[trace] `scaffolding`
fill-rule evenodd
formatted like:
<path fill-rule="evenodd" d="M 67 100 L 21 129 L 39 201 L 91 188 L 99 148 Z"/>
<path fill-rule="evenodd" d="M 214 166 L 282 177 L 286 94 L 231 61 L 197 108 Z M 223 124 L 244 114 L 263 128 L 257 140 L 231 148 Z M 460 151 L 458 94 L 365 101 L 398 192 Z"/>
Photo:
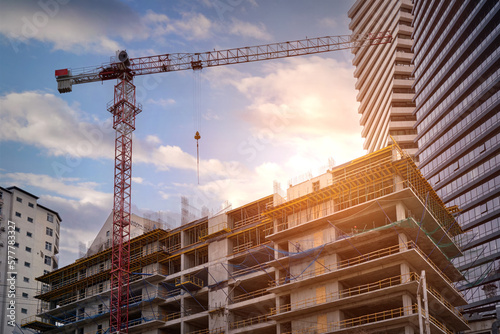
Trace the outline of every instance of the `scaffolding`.
<path fill-rule="evenodd" d="M 270 207 L 263 213 L 265 222 L 271 222 L 275 224 L 275 233 L 283 231 L 308 221 L 321 218 L 333 213 L 370 201 L 374 200 L 406 188 L 410 188 L 451 238 L 464 233 L 454 216 L 458 211 L 457 207 L 446 208 L 442 201 L 422 175 L 409 155 L 403 151 L 396 143 L 385 148 L 362 157 L 328 171 L 331 176 L 327 186 L 308 193 L 303 196 Z"/>
<path fill-rule="evenodd" d="M 157 229 L 130 240 L 130 328 L 135 332 L 160 324 L 165 331 L 177 331 L 182 318 L 189 315 L 187 331 L 193 333 L 217 333 L 256 325 L 273 326 L 294 312 L 310 308 L 327 307 L 329 303 L 340 303 L 349 298 L 361 298 L 369 293 L 382 293 L 383 289 L 398 288 L 406 284 L 413 286 L 420 278 L 415 272 L 377 279 L 365 279 L 330 293 L 323 292 L 311 298 L 275 301 L 286 291 L 301 287 L 307 282 L 316 282 L 385 261 L 410 259 L 427 269 L 434 279 L 439 277 L 439 284 L 428 288 L 429 296 L 444 305 L 447 311 L 466 323 L 459 311 L 437 291 L 451 291 L 459 300 L 461 295 L 452 285 L 458 274 L 454 267 L 445 266 L 458 247 L 450 240 L 462 232 L 454 218 L 457 208 L 446 208 L 420 173 L 411 159 L 396 144 L 332 169 L 322 176 L 322 181 L 328 179 L 328 184 L 321 188 L 313 179 L 312 192 L 284 202 L 275 202 L 276 195 L 268 196 L 226 213 L 226 217 L 212 219 L 202 218 L 169 231 Z M 93 321 L 110 312 L 102 309 L 80 312 L 77 302 L 106 305 L 103 300 L 109 297 L 111 250 L 109 249 L 38 278 L 43 287 L 37 298 L 56 307 L 38 317 L 23 320 L 22 327 L 45 331 L 64 326 L 71 330 L 79 323 Z M 365 315 L 352 314 L 350 319 L 328 324 L 325 318 L 317 323 L 321 330 L 347 330 L 376 321 L 398 319 L 413 310 L 413 306 L 401 307 L 398 303 L 393 309 Z M 430 215 L 419 220 L 412 212 L 405 212 L 405 219 L 396 221 L 396 202 L 405 200 L 400 191 Z M 308 230 L 308 226 L 320 231 L 329 229 L 334 238 L 321 240 L 311 231 L 308 240 L 298 240 L 297 235 Z M 209 262 L 209 248 L 211 244 L 222 248 L 224 258 L 217 263 Z M 209 302 L 209 293 L 221 290 L 227 299 L 225 305 L 219 301 L 216 308 Z M 227 329 L 209 325 L 208 318 L 225 318 L 230 311 L 236 319 L 226 319 Z M 376 210 L 373 226 L 357 228 L 353 222 L 355 216 L 361 222 L 365 216 L 371 218 Z M 381 247 L 368 242 L 371 235 L 378 235 L 391 246 Z M 281 332 L 302 333 L 302 329 L 293 329 L 283 322 Z M 325 263 L 324 257 L 334 253 L 340 257 L 335 262 Z M 260 313 L 250 311 L 251 300 L 258 300 Z M 397 240 L 400 233 L 405 234 L 410 241 Z M 441 329 L 439 321 L 430 319 L 435 327 Z M 209 268 L 220 266 L 210 274 Z M 314 223 L 301 226 L 305 221 Z M 223 237 L 228 240 L 218 244 Z"/>

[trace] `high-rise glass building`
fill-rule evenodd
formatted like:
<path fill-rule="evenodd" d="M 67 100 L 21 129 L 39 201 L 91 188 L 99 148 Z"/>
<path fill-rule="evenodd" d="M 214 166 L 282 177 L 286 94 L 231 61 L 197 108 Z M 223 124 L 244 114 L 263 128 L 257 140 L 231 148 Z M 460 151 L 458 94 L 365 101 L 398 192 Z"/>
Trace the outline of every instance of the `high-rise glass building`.
<path fill-rule="evenodd" d="M 464 256 L 454 260 L 454 264 L 462 270 L 465 278 L 458 286 L 470 304 L 464 309 L 470 320 L 495 318 L 495 305 L 500 304 L 500 94 L 500 2 L 488 0 L 474 1 L 444 1 L 414 0 L 414 11 L 413 32 L 415 108 L 418 150 L 416 156 L 419 160 L 419 167 L 448 207 L 457 205 L 461 211 L 457 219 L 464 230 L 468 232 L 468 237 L 462 241 Z"/>
<path fill-rule="evenodd" d="M 349 11 L 350 29 L 355 33 L 390 29 L 396 39 L 392 45 L 356 50 L 354 59 L 356 83 L 360 103 L 361 123 L 364 127 L 362 135 L 366 138 L 365 148 L 370 151 L 388 142 L 387 135 L 399 133 L 391 130 L 412 132 L 406 127 L 395 127 L 404 114 L 415 133 L 412 138 L 415 148 L 411 150 L 423 173 L 448 207 L 457 206 L 460 210 L 457 218 L 463 229 L 468 232 L 461 242 L 464 256 L 454 259 L 454 263 L 463 271 L 464 279 L 458 285 L 469 304 L 463 310 L 473 325 L 478 320 L 486 320 L 487 325 L 473 326 L 473 333 L 490 333 L 477 327 L 488 328 L 495 319 L 495 307 L 500 304 L 500 108 L 500 74 L 500 0 L 448 1 L 414 0 L 385 1 L 357 0 Z M 406 99 L 406 107 L 401 106 L 402 101 L 397 99 L 402 88 L 408 89 L 408 81 L 412 92 L 411 103 Z M 409 64 L 412 73 L 405 72 L 404 87 L 400 69 Z M 401 139 L 410 137 L 392 136 L 405 147 L 412 147 Z M 411 63 L 404 57 L 411 54 Z M 412 19 L 411 28 L 407 21 L 408 17 Z M 411 35 L 407 36 L 406 31 L 411 29 Z"/>
<path fill-rule="evenodd" d="M 413 31 L 411 24 L 413 19 L 412 10 L 413 5 L 411 0 L 389 1 L 377 1 L 357 0 L 347 14 L 351 20 L 349 27 L 354 34 L 362 34 L 389 31 L 394 39 L 394 43 L 373 47 L 352 49 L 354 56 L 353 63 L 356 67 L 354 74 L 356 78 L 357 99 L 360 103 L 358 111 L 361 115 L 360 123 L 363 127 L 362 135 L 365 139 L 364 148 L 369 152 L 373 152 L 384 147 L 392 142 L 392 136 L 400 146 L 413 156 L 417 151 L 415 123 L 416 119 L 413 113 L 415 105 L 413 101 L 414 94 L 412 73 L 414 68 L 411 63 L 413 56 L 411 35 Z"/>

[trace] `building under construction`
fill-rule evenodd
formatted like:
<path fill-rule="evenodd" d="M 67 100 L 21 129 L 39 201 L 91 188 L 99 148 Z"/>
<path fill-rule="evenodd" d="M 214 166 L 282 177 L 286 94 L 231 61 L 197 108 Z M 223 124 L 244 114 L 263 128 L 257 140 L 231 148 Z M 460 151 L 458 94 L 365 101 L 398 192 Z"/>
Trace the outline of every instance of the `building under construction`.
<path fill-rule="evenodd" d="M 155 229 L 130 240 L 129 333 L 287 333 L 455 333 L 468 330 L 468 324 L 457 308 L 466 303 L 463 296 L 453 285 L 463 277 L 449 260 L 461 255 L 460 244 L 461 230 L 454 217 L 458 208 L 447 208 L 419 172 L 411 158 L 395 144 L 332 169 L 319 176 L 289 187 L 285 198 L 276 193 L 214 217 L 198 219 L 171 230 Z M 42 288 L 37 296 L 40 301 L 40 315 L 23 320 L 22 326 L 46 333 L 109 333 L 109 312 L 111 249 L 107 249 L 38 278 Z"/>

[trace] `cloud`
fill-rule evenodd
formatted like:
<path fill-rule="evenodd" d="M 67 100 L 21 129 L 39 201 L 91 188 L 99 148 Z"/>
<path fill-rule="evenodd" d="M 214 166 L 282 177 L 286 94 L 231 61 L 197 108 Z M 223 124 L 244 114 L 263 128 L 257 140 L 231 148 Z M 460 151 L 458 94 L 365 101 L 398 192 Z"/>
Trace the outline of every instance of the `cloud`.
<path fill-rule="evenodd" d="M 101 0 L 71 1 L 50 0 L 44 1 L 27 1 L 5 0 L 1 2 L 0 19 L 0 33 L 7 37 L 11 42 L 12 46 L 16 48 L 18 42 L 28 43 L 31 39 L 52 44 L 55 50 L 62 50 L 77 53 L 88 52 L 110 54 L 121 48 L 120 40 L 128 41 L 147 37 L 147 30 L 138 14 L 122 2 L 117 0 L 99 1 Z"/>
<path fill-rule="evenodd" d="M 213 120 L 220 120 L 220 116 L 212 111 L 211 110 L 207 110 L 206 112 L 202 114 L 203 119 L 208 121 Z"/>
<path fill-rule="evenodd" d="M 239 113 L 242 120 L 248 123 L 253 136 L 239 146 L 239 153 L 247 157 L 247 161 L 252 161 L 263 148 L 268 146 L 288 148 L 288 155 L 296 154 L 299 149 L 310 156 L 314 153 L 319 157 L 333 156 L 337 161 L 348 161 L 363 153 L 360 134 L 359 116 L 357 112 L 356 92 L 353 88 L 355 83 L 350 65 L 338 62 L 334 59 L 314 56 L 290 59 L 263 65 L 262 70 L 263 75 L 235 75 L 234 71 L 223 73 L 226 79 L 220 79 L 218 89 L 222 89 L 227 85 L 233 86 L 250 101 L 249 107 Z M 352 146 L 347 150 L 340 148 L 347 143 Z M 334 152 L 332 147 L 339 147 Z M 309 157 L 303 161 L 310 161 Z"/>
<path fill-rule="evenodd" d="M 0 4 L 0 35 L 4 35 L 17 53 L 20 44 L 38 41 L 52 45 L 54 50 L 62 50 L 78 54 L 85 53 L 112 54 L 117 50 L 124 49 L 124 45 L 133 40 L 142 41 L 150 39 L 156 44 L 168 41 L 167 37 L 178 36 L 187 41 L 208 39 L 217 34 L 223 34 L 267 40 L 271 37 L 263 23 L 256 24 L 239 20 L 233 18 L 231 24 L 222 23 L 211 19 L 200 12 L 192 11 L 179 13 L 180 18 L 173 18 L 162 13 L 154 12 L 150 10 L 143 15 L 136 12 L 124 2 L 117 0 L 92 0 L 80 1 L 54 0 L 32 1 L 3 0 Z M 136 56 L 154 54 L 148 50 L 139 50 Z"/>
<path fill-rule="evenodd" d="M 325 28 L 332 29 L 336 29 L 338 26 L 338 24 L 336 20 L 332 17 L 324 17 L 318 21 L 319 26 Z"/>
<path fill-rule="evenodd" d="M 230 24 L 218 22 L 207 17 L 203 13 L 189 12 L 183 12 L 180 19 L 175 19 L 163 14 L 157 13 L 149 10 L 143 19 L 145 25 L 149 27 L 152 36 L 163 37 L 170 35 L 175 35 L 180 36 L 187 40 L 200 40 L 212 37 L 216 34 L 227 34 L 235 36 L 245 37 L 264 40 L 270 40 L 272 37 L 263 23 L 254 23 L 243 21 L 232 17 Z"/>
<path fill-rule="evenodd" d="M 0 98 L 0 137 L 0 141 L 14 141 L 33 146 L 46 150 L 49 155 L 60 156 L 65 155 L 78 158 L 89 157 L 95 159 L 112 157 L 114 150 L 114 135 L 110 123 L 97 120 L 90 117 L 75 107 L 71 107 L 63 100 L 53 95 L 39 92 L 24 92 L 22 93 L 10 93 Z"/>
<path fill-rule="evenodd" d="M 229 28 L 229 33 L 236 36 L 247 37 L 264 40 L 271 40 L 272 36 L 267 30 L 263 23 L 253 24 L 255 23 L 246 22 L 233 18 L 232 17 L 232 22 Z"/>
<path fill-rule="evenodd" d="M 165 99 L 162 98 L 158 99 L 149 99 L 145 102 L 153 105 L 157 105 L 165 109 L 170 106 L 175 104 L 177 102 L 173 99 L 171 98 Z"/>
<path fill-rule="evenodd" d="M 36 92 L 25 92 L 21 93 L 10 93 L 0 98 L 0 141 L 13 141 L 39 148 L 54 156 L 65 156 L 69 158 L 110 159 L 114 158 L 114 131 L 109 122 L 103 122 L 87 115 L 82 111 L 68 105 L 64 100 L 51 94 Z M 179 146 L 164 145 L 158 137 L 153 135 L 148 135 L 145 140 L 134 136 L 134 163 L 150 164 L 161 170 L 177 169 L 196 170 L 196 157 L 184 152 Z M 204 167 L 202 173 L 219 175 L 223 175 L 228 168 L 232 168 L 230 163 L 222 162 L 216 159 L 208 159 L 201 162 Z"/>
<path fill-rule="evenodd" d="M 157 13 L 150 10 L 144 17 L 143 20 L 149 27 L 153 36 L 160 36 L 164 37 L 168 35 L 173 34 L 180 36 L 188 40 L 196 40 L 205 39 L 211 37 L 215 26 L 213 22 L 204 15 L 200 13 L 186 12 L 182 14 L 182 19 L 173 19 L 164 14 Z"/>
<path fill-rule="evenodd" d="M 132 177 L 131 180 L 132 178 L 132 182 L 139 184 L 143 184 L 144 183 L 144 179 L 141 177 Z"/>
<path fill-rule="evenodd" d="M 243 116 L 256 129 L 270 127 L 269 120 L 276 115 L 286 125 L 279 129 L 285 137 L 303 135 L 330 135 L 357 132 L 359 127 L 358 120 L 356 96 L 356 92 L 353 88 L 355 81 L 352 75 L 352 67 L 339 63 L 335 59 L 314 56 L 293 59 L 267 66 L 263 71 L 268 74 L 261 76 L 252 76 L 233 83 L 238 90 L 253 101 L 248 110 Z"/>
<path fill-rule="evenodd" d="M 112 203 L 112 193 L 106 193 L 96 190 L 100 185 L 94 182 L 85 182 L 79 179 L 73 178 L 55 178 L 48 175 L 29 173 L 17 173 L 8 173 L 0 174 L 0 179 L 7 180 L 3 183 L 12 183 L 17 185 L 22 188 L 25 187 L 36 187 L 58 195 L 74 205 L 85 204 L 91 204 L 97 206 L 109 208 Z M 54 195 L 50 198 L 56 198 Z"/>

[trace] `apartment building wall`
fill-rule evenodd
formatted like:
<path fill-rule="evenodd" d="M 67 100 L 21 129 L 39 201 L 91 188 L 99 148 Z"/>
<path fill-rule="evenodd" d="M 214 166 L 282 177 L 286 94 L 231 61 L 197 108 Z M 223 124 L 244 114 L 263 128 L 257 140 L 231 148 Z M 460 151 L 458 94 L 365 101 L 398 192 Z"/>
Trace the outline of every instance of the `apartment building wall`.
<path fill-rule="evenodd" d="M 464 272 L 465 278 L 459 284 L 469 303 L 465 309 L 471 320 L 495 319 L 495 306 L 500 303 L 500 158 L 499 78 L 500 74 L 500 3 L 496 1 L 438 1 L 415 0 L 414 5 L 414 66 L 417 140 L 419 149 L 416 155 L 420 162 L 421 171 L 447 205 L 458 205 L 462 211 L 458 218 L 463 229 L 469 233 L 464 246 L 464 256 L 454 260 L 455 265 Z"/>
<path fill-rule="evenodd" d="M 411 36 L 413 29 L 411 25 L 413 17 L 411 13 L 413 5 L 411 0 L 386 1 L 368 0 L 358 0 L 347 13 L 351 20 L 349 27 L 353 34 L 368 33 L 374 33 L 382 31 L 390 31 L 394 39 L 393 43 L 365 48 L 351 49 L 354 54 L 353 64 L 355 68 L 354 75 L 357 80 L 355 87 L 358 91 L 357 99 L 360 103 L 358 111 L 361 115 L 360 123 L 363 127 L 362 135 L 365 139 L 364 147 L 369 152 L 373 152 L 392 143 L 391 135 L 400 146 L 412 155 L 417 152 L 417 144 L 414 140 L 416 136 L 416 131 L 413 127 L 416 119 L 413 113 L 415 105 L 413 101 L 414 94 L 413 83 L 413 66 L 411 62 L 413 57 Z"/>
<path fill-rule="evenodd" d="M 0 269 L 0 279 L 1 283 L 0 287 L 2 302 L 0 306 L 0 313 L 2 317 L 0 321 L 4 333 L 20 333 L 20 329 L 9 325 L 7 315 L 11 313 L 8 307 L 10 301 L 14 299 L 15 305 L 16 324 L 20 324 L 22 318 L 36 315 L 39 311 L 39 302 L 34 298 L 40 285 L 35 278 L 58 268 L 59 237 L 60 225 L 61 220 L 57 212 L 38 204 L 38 197 L 17 187 L 0 188 Z M 7 283 L 7 279 L 15 277 L 15 297 L 11 298 L 9 292 L 11 285 Z"/>

